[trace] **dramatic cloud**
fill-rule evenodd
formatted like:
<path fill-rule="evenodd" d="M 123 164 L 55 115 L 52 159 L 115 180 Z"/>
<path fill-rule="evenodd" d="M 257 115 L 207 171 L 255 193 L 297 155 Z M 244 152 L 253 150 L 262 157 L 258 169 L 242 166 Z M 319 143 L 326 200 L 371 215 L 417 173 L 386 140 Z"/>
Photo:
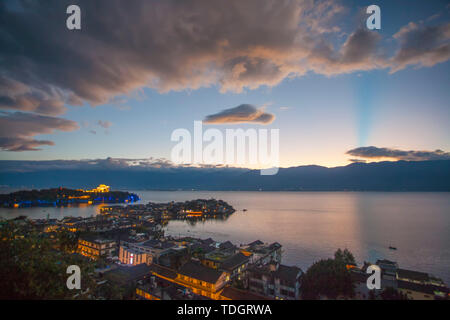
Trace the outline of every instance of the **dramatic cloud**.
<path fill-rule="evenodd" d="M 121 0 L 100 1 L 82 0 L 50 0 L 42 1 L 4 1 L 0 2 L 0 64 L 2 71 L 0 75 L 0 108 L 14 109 L 54 115 L 63 113 L 65 104 L 80 105 L 86 102 L 97 105 L 142 87 L 151 87 L 163 92 L 172 90 L 195 89 L 205 86 L 218 85 L 221 91 L 236 91 L 276 85 L 286 78 L 301 76 L 310 71 L 327 75 L 390 67 L 397 70 L 411 64 L 430 66 L 448 59 L 448 26 L 428 27 L 413 27 L 409 25 L 398 32 L 395 38 L 400 41 L 401 47 L 394 58 L 385 58 L 379 47 L 381 36 L 376 32 L 359 29 L 341 41 L 341 31 L 335 19 L 347 11 L 342 5 L 333 1 L 228 0 L 216 1 L 187 0 L 181 1 L 171 0 L 161 1 L 153 0 L 125 2 Z M 66 7 L 70 4 L 79 4 L 82 12 L 82 31 L 72 31 L 65 29 Z"/>
<path fill-rule="evenodd" d="M 412 22 L 411 21 L 408 25 L 400 29 L 393 37 L 401 42 L 401 47 L 393 58 L 392 61 L 392 72 L 405 68 L 407 65 L 428 66 L 432 66 L 438 63 L 446 61 L 450 58 L 450 23 L 439 26 L 426 26 Z"/>
<path fill-rule="evenodd" d="M 364 158 L 372 159 L 383 158 L 390 158 L 398 160 L 418 161 L 429 160 L 450 160 L 450 153 L 441 150 L 429 151 L 416 151 L 412 150 L 408 151 L 386 148 L 380 148 L 373 146 L 367 147 L 361 147 L 347 151 L 346 154 L 353 156 Z"/>
<path fill-rule="evenodd" d="M 330 0 L 315 1 L 311 0 L 220 0 L 214 1 L 192 0 L 141 0 L 129 1 L 55 0 L 37 1 L 5 0 L 0 2 L 0 109 L 54 116 L 64 114 L 66 106 L 97 105 L 117 101 L 124 95 L 131 95 L 141 88 L 148 87 L 164 92 L 215 86 L 222 92 L 239 92 L 264 86 L 274 86 L 287 78 L 301 77 L 309 72 L 331 75 L 384 68 L 394 72 L 411 65 L 420 67 L 431 66 L 449 59 L 449 24 L 438 26 L 427 26 L 413 22 L 402 28 L 394 36 L 394 46 L 399 45 L 395 52 L 386 52 L 380 33 L 362 28 L 347 35 L 336 21 L 349 11 L 341 4 Z M 82 14 L 82 30 L 69 30 L 65 27 L 66 9 L 69 4 L 79 4 Z M 45 144 L 49 141 L 32 142 Z M 14 138 L 27 138 L 23 135 Z"/>
<path fill-rule="evenodd" d="M 0 112 L 0 149 L 8 151 L 30 151 L 41 150 L 36 147 L 44 145 L 53 145 L 53 141 L 43 140 L 34 140 L 30 137 L 41 134 L 52 134 L 55 130 L 66 131 L 70 131 L 78 129 L 78 124 L 73 121 L 65 119 L 39 115 L 28 113 L 16 112 L 12 113 L 6 112 Z"/>
<path fill-rule="evenodd" d="M 220 124 L 251 123 L 270 124 L 276 117 L 272 114 L 264 112 L 263 108 L 259 109 L 252 105 L 247 104 L 243 104 L 236 107 L 224 110 L 218 113 L 206 116 L 203 122 L 209 124 L 215 123 Z"/>

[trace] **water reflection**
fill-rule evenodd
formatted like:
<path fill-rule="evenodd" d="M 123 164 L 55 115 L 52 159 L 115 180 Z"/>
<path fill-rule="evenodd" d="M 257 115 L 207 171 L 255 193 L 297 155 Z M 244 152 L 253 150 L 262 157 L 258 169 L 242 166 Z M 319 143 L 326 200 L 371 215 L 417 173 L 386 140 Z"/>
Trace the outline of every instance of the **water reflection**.
<path fill-rule="evenodd" d="M 385 258 L 395 260 L 403 267 L 433 273 L 450 283 L 450 217 L 449 213 L 450 199 L 447 193 L 320 192 L 187 192 L 137 191 L 142 203 L 180 201 L 215 198 L 224 200 L 235 208 L 236 212 L 223 219 L 199 220 L 172 220 L 165 226 L 166 234 L 206 238 L 211 237 L 219 241 L 229 240 L 237 244 L 250 242 L 259 239 L 265 242 L 280 242 L 284 247 L 283 261 L 287 264 L 295 264 L 305 269 L 318 259 L 331 256 L 338 247 L 350 249 L 359 262 Z M 65 208 L 45 208 L 10 209 L 5 215 L 5 209 L 0 210 L 0 216 L 27 215 L 34 218 L 44 218 L 48 215 L 53 218 L 61 218 L 68 215 L 85 217 L 98 214 L 100 206 L 86 206 L 88 207 Z M 397 246 L 397 251 L 389 250 L 390 245 Z M 249 211 L 243 212 L 244 207 Z"/>

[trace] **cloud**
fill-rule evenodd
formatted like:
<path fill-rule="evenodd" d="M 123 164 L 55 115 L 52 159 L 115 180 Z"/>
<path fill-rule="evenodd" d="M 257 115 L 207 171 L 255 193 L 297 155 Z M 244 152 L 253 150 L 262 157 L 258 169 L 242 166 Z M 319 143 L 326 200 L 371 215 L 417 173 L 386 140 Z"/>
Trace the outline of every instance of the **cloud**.
<path fill-rule="evenodd" d="M 423 33 L 414 29 L 401 31 L 396 37 L 402 45 L 398 53 L 393 59 L 386 58 L 380 47 L 381 36 L 376 32 L 359 29 L 340 40 L 342 33 L 336 19 L 349 11 L 336 1 L 223 0 L 213 1 L 187 0 L 183 1 L 171 0 L 161 1 L 153 0 L 125 2 L 121 0 L 100 1 L 82 0 L 67 1 L 50 0 L 46 1 L 22 1 L 18 3 L 19 9 L 0 2 L 0 64 L 2 71 L 0 78 L 0 108 L 34 112 L 49 115 L 63 114 L 66 105 L 103 104 L 121 95 L 131 94 L 142 87 L 150 87 L 162 92 L 173 90 L 195 89 L 215 85 L 223 92 L 231 91 L 238 92 L 263 86 L 275 86 L 287 77 L 300 77 L 310 71 L 327 75 L 390 67 L 397 70 L 408 64 L 432 65 L 447 59 L 447 42 L 448 26 L 425 28 Z M 82 32 L 70 31 L 60 23 L 67 18 L 66 11 L 67 4 L 78 4 L 82 11 Z M 426 39 L 424 47 L 412 46 L 412 39 Z"/>
<path fill-rule="evenodd" d="M 411 65 L 423 67 L 449 60 L 449 24 L 430 26 L 412 22 L 399 30 L 393 37 L 397 50 L 393 52 L 386 52 L 380 33 L 362 28 L 348 34 L 343 33 L 337 19 L 351 11 L 337 1 L 225 0 L 210 1 L 192 0 L 137 0 L 132 2 L 120 0 L 99 1 L 83 0 L 48 0 L 37 1 L 0 1 L 0 109 L 51 116 L 57 116 L 66 112 L 66 106 L 99 105 L 107 103 L 126 103 L 121 97 L 134 95 L 145 87 L 164 92 L 215 86 L 222 92 L 240 92 L 265 86 L 274 87 L 287 78 L 300 77 L 310 72 L 326 75 L 332 75 L 385 68 L 395 72 Z M 82 31 L 72 31 L 65 28 L 66 9 L 69 4 L 78 4 L 82 12 Z M 264 114 L 260 122 L 270 122 L 272 118 Z"/>
<path fill-rule="evenodd" d="M 419 67 L 429 67 L 441 62 L 447 61 L 450 57 L 450 23 L 438 26 L 426 26 L 421 23 L 410 22 L 409 24 L 401 28 L 393 37 L 399 41 L 401 46 L 395 55 L 391 60 L 391 73 L 404 68 L 409 65 L 415 65 Z"/>
<path fill-rule="evenodd" d="M 156 169 L 163 169 L 173 173 L 178 169 L 189 168 L 193 170 L 204 170 L 227 169 L 238 171 L 245 171 L 249 169 L 221 165 L 191 164 L 180 165 L 172 163 L 170 160 L 163 158 L 153 158 L 155 157 L 131 159 L 133 158 L 117 158 L 107 157 L 109 158 L 97 159 L 65 160 L 0 160 L 0 172 L 33 172 L 55 170 L 115 170 L 119 171 L 123 170 L 132 171 L 152 171 Z"/>
<path fill-rule="evenodd" d="M 36 151 L 41 150 L 38 146 L 47 145 L 54 145 L 54 142 L 47 140 L 37 140 L 24 138 L 10 137 L 0 137 L 0 148 L 3 150 L 20 152 L 18 151 Z"/>
<path fill-rule="evenodd" d="M 18 112 L 0 112 L 0 149 L 7 151 L 32 151 L 41 150 L 36 147 L 44 145 L 54 145 L 53 141 L 43 140 L 33 140 L 32 137 L 42 134 L 52 134 L 55 130 L 66 131 L 72 131 L 78 129 L 79 127 L 77 123 L 70 120 L 54 117 Z"/>
<path fill-rule="evenodd" d="M 263 108 L 259 108 L 259 109 L 252 105 L 248 104 L 242 104 L 237 107 L 226 109 L 218 113 L 206 116 L 203 122 L 207 124 L 225 124 L 248 123 L 270 124 L 276 117 L 272 114 L 264 112 Z"/>
<path fill-rule="evenodd" d="M 98 120 L 97 124 L 101 127 L 107 129 L 113 124 L 109 121 L 106 121 Z"/>
<path fill-rule="evenodd" d="M 450 153 L 441 150 L 429 151 L 416 151 L 412 150 L 408 151 L 401 150 L 388 148 L 380 148 L 373 146 L 366 147 L 361 147 L 350 150 L 345 153 L 352 156 L 354 156 L 369 159 L 390 158 L 398 160 L 416 161 L 433 160 L 450 160 Z"/>
<path fill-rule="evenodd" d="M 349 159 L 350 162 L 355 163 L 366 163 L 367 161 L 368 160 L 360 159 Z"/>
<path fill-rule="evenodd" d="M 41 160 L 37 161 L 19 160 L 5 160 L 1 161 L 0 171 L 5 172 L 26 172 L 52 170 L 93 170 L 106 169 L 119 170 L 123 169 L 144 170 L 158 168 L 171 168 L 180 167 L 175 165 L 169 160 L 161 158 L 140 158 L 136 159 L 122 158 L 113 158 L 109 157 L 104 159 L 63 160 Z"/>
<path fill-rule="evenodd" d="M 35 87 L 34 88 L 22 82 L 17 81 L 11 78 L 7 78 L 0 73 L 0 109 L 13 109 L 23 111 L 30 111 L 42 114 L 51 115 L 56 115 L 63 114 L 66 110 L 62 97 L 48 89 L 48 90 Z"/>

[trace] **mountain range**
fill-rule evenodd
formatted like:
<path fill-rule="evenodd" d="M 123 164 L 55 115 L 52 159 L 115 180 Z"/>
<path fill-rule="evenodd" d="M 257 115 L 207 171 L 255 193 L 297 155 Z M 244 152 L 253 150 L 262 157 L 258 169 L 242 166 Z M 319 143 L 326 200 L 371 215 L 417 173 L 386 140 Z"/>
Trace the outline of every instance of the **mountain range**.
<path fill-rule="evenodd" d="M 14 161 L 2 160 L 0 164 L 0 185 L 4 188 L 44 188 L 61 186 L 71 188 L 85 188 L 94 187 L 101 183 L 109 185 L 114 189 L 141 190 L 254 190 L 273 191 L 450 191 L 450 160 L 420 161 L 407 161 L 360 163 L 354 163 L 344 166 L 328 168 L 314 165 L 280 168 L 278 174 L 270 176 L 261 176 L 259 170 L 237 168 L 164 167 L 117 166 L 95 165 L 68 165 L 61 160 L 52 161 L 52 165 L 31 165 L 29 161 Z M 57 161 L 62 161 L 65 165 L 54 165 Z"/>

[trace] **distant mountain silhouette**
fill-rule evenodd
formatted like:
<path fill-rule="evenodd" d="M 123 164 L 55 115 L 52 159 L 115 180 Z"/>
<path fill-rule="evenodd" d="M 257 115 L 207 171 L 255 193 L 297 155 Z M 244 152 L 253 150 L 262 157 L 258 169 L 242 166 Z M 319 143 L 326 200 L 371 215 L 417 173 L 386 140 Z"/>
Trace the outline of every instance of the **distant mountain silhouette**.
<path fill-rule="evenodd" d="M 278 191 L 298 190 L 313 191 L 450 191 L 450 160 L 439 160 L 435 161 L 407 161 L 364 163 L 354 163 L 346 166 L 329 168 L 314 165 L 285 168 L 281 168 L 276 176 L 261 176 L 259 170 L 255 170 L 232 168 L 203 168 L 181 167 L 142 168 L 137 167 L 121 168 L 61 168 L 53 169 L 50 165 L 47 169 L 31 170 L 4 169 L 10 167 L 12 162 L 0 161 L 0 185 L 16 188 L 44 188 L 60 186 L 69 187 L 93 187 L 101 183 L 109 184 L 114 189 L 185 190 L 255 190 Z M 20 161 L 14 161 L 15 167 L 20 166 Z"/>

